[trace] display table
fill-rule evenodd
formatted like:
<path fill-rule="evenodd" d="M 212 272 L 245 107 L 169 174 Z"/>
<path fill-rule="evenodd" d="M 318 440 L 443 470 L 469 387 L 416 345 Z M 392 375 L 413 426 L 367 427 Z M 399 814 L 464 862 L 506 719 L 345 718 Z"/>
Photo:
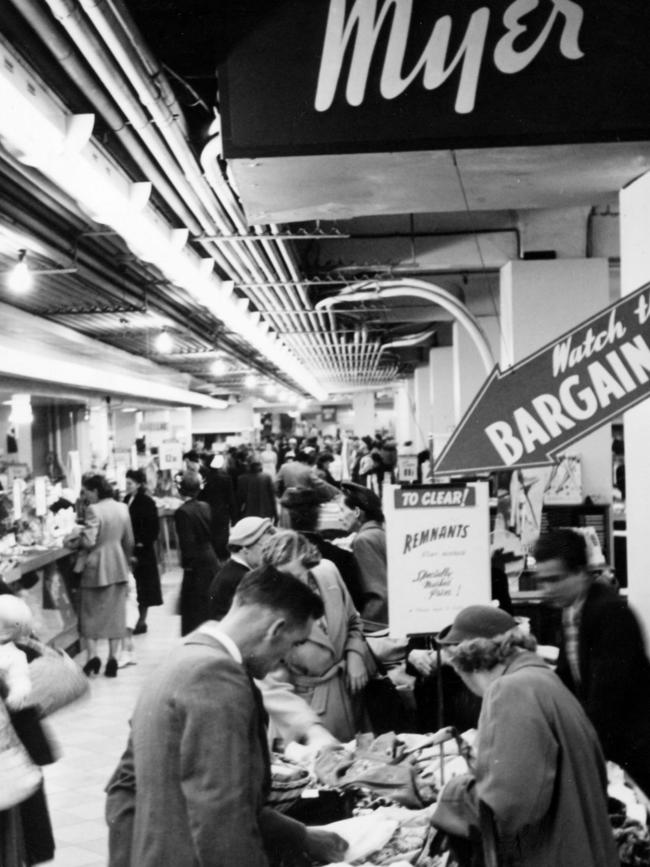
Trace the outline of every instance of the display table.
<path fill-rule="evenodd" d="M 1 574 L 2 580 L 28 604 L 34 618 L 34 632 L 39 639 L 53 646 L 68 649 L 79 639 L 77 615 L 74 602 L 75 580 L 73 569 L 75 553 L 64 547 L 48 548 L 36 548 L 32 550 L 25 548 L 23 553 L 15 557 L 15 562 Z"/>

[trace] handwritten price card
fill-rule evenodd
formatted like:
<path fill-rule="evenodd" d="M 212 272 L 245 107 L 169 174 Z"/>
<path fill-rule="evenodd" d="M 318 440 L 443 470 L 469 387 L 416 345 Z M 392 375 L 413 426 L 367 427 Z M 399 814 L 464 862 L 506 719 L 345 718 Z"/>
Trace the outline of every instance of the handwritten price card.
<path fill-rule="evenodd" d="M 489 541 L 488 483 L 478 482 L 460 486 L 446 485 L 411 488 L 384 486 L 384 510 L 386 518 L 390 633 L 394 635 L 437 633 L 450 623 L 459 611 L 468 605 L 489 603 L 491 596 Z"/>

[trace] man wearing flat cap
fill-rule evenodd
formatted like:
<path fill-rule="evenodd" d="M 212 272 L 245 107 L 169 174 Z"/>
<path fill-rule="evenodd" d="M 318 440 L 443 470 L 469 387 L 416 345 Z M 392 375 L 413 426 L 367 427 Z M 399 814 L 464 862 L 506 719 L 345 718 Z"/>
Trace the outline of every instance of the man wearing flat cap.
<path fill-rule="evenodd" d="M 605 764 L 596 733 L 581 707 L 550 667 L 535 653 L 536 640 L 522 631 L 512 616 L 497 608 L 477 604 L 464 609 L 437 638 L 466 686 L 483 699 L 478 725 L 474 774 L 452 778 L 442 792 L 432 819 L 434 826 L 460 837 L 479 836 L 487 812 L 494 823 L 499 864 L 532 867 L 615 867 L 619 862 L 607 811 Z"/>
<path fill-rule="evenodd" d="M 261 564 L 261 550 L 265 540 L 274 530 L 271 518 L 249 516 L 240 520 L 231 528 L 228 540 L 228 547 L 230 551 L 230 557 L 216 575 L 210 587 L 210 617 L 220 621 L 230 608 L 236 589 L 243 576 Z"/>

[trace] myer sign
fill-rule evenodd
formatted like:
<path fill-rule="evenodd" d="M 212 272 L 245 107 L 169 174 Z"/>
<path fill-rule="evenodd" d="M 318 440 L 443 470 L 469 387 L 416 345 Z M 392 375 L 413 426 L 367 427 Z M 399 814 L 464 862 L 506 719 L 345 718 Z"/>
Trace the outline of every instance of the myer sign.
<path fill-rule="evenodd" d="M 504 372 L 495 368 L 444 449 L 435 466 L 436 473 L 447 474 L 548 464 L 564 448 L 650 395 L 650 288 L 645 286 L 622 299 Z"/>
<path fill-rule="evenodd" d="M 476 0 L 287 0 L 255 21 L 255 25 L 235 46 L 219 73 L 224 152 L 228 158 L 350 152 L 646 139 L 649 126 L 646 95 L 650 89 L 650 73 L 646 58 L 646 36 L 650 29 L 650 4 L 643 0 Z M 241 0 L 242 15 L 251 0 Z"/>

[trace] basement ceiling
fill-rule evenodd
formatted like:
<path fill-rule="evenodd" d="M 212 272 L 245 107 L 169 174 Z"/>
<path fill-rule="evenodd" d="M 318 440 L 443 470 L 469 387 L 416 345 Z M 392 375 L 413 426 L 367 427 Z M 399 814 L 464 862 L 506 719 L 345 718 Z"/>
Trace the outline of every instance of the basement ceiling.
<path fill-rule="evenodd" d="M 343 301 L 332 318 L 317 305 L 356 286 L 379 285 L 385 280 L 427 280 L 482 315 L 496 313 L 499 267 L 526 253 L 521 239 L 522 213 L 531 209 L 607 206 L 620 188 L 650 168 L 649 141 L 375 153 L 222 159 L 219 155 L 217 64 L 282 3 L 216 3 L 212 0 L 116 0 L 66 0 L 67 17 L 55 0 L 8 0 L 0 25 L 4 84 L 11 88 L 23 72 L 34 108 L 53 116 L 94 115 L 92 138 L 81 152 L 114 174 L 116 186 L 147 192 L 145 208 L 172 246 L 207 266 L 210 282 L 200 290 L 124 235 L 90 208 L 73 181 L 67 187 L 47 162 L 26 158 L 17 148 L 10 122 L 0 123 L 0 270 L 9 272 L 23 248 L 37 281 L 31 293 L 17 296 L 0 279 L 0 301 L 156 365 L 201 395 L 263 394 L 265 382 L 272 381 L 296 395 L 328 395 L 363 386 L 380 387 L 410 374 L 429 348 L 451 340 L 450 316 L 440 305 L 406 297 L 398 302 L 377 297 L 356 304 Z M 161 355 L 155 340 L 164 328 L 173 339 L 173 352 Z M 244 311 L 246 328 L 235 327 L 237 310 Z"/>

